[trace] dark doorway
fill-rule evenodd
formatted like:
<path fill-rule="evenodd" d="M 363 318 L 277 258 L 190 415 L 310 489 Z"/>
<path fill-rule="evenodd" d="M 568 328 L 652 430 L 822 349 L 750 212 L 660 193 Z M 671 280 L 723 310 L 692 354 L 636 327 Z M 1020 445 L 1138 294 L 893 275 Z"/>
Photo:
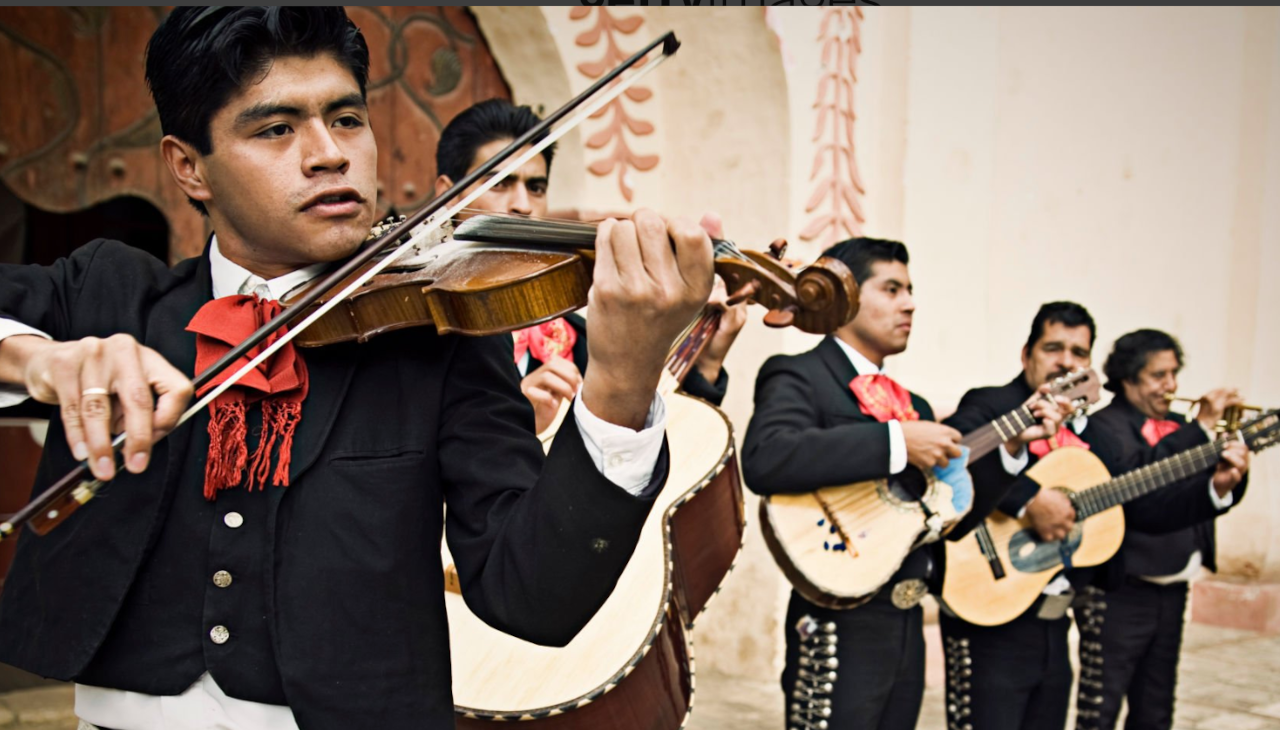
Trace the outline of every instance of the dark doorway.
<path fill-rule="evenodd" d="M 70 213 L 53 213 L 21 201 L 6 187 L 0 184 L 0 262 L 48 265 L 98 237 L 118 240 L 150 253 L 163 261 L 167 261 L 169 244 L 169 225 L 160 210 L 142 198 L 126 196 L 114 198 L 87 209 Z"/>

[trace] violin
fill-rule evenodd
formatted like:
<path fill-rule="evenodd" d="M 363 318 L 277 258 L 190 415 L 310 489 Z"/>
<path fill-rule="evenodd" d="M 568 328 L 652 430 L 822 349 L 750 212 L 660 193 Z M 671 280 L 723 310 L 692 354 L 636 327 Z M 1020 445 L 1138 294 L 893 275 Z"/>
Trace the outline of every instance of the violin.
<path fill-rule="evenodd" d="M 508 332 L 552 319 L 585 306 L 592 278 L 596 224 L 487 214 L 468 218 L 450 232 L 444 228 L 436 238 L 363 283 L 358 290 L 331 308 L 294 339 L 299 346 L 314 347 L 349 341 L 363 342 L 380 333 L 416 326 L 433 326 L 442 334 L 488 335 Z M 775 244 L 771 253 L 739 250 L 731 241 L 715 240 L 715 271 L 724 279 L 732 301 L 752 301 L 769 309 L 764 322 L 773 327 L 794 326 L 809 333 L 828 334 L 853 318 L 858 308 L 858 286 L 845 264 L 827 256 L 795 273 L 779 260 L 785 245 Z M 306 284 L 281 302 L 287 306 L 309 295 Z M 378 236 L 406 224 L 388 221 L 379 227 Z M 312 301 L 311 310 L 318 310 L 331 300 L 323 294 Z M 341 289 L 364 273 L 364 268 L 352 272 L 337 288 Z"/>
<path fill-rule="evenodd" d="M 365 339 L 387 329 L 432 324 L 443 333 L 485 334 L 507 331 L 544 321 L 586 304 L 594 232 L 579 231 L 576 242 L 558 244 L 549 251 L 514 245 L 525 237 L 511 234 L 495 248 L 490 242 L 486 251 L 470 250 L 479 242 L 459 237 L 470 229 L 463 224 L 451 238 L 439 230 L 463 208 L 669 59 L 681 45 L 670 31 L 645 46 L 401 224 L 379 232 L 373 242 L 298 297 L 289 300 L 290 305 L 194 379 L 194 390 L 204 393 L 178 420 L 180 426 L 281 348 L 323 320 L 325 324 L 301 340 L 302 345 Z M 856 313 L 858 291 L 848 270 L 831 261 L 805 269 L 803 278 L 789 280 L 786 268 L 766 257 L 725 248 L 717 251 L 717 268 L 738 297 L 753 297 L 771 309 L 768 321 L 778 327 L 794 323 L 811 331 L 831 331 Z M 43 535 L 97 495 L 104 482 L 91 477 L 87 462 L 82 462 L 0 525 L 0 542 L 13 536 L 24 524 Z M 412 278 L 406 278 L 411 263 L 400 259 L 412 248 L 425 258 Z M 241 368 L 215 385 L 210 385 L 279 331 Z M 387 286 L 399 277 L 418 290 L 413 294 Z M 124 433 L 111 442 L 118 467 Z M 377 283 L 374 278 L 393 264 L 400 264 Z M 755 265 L 729 265 L 729 258 Z M 362 304 L 350 304 L 347 299 L 368 299 Z"/>

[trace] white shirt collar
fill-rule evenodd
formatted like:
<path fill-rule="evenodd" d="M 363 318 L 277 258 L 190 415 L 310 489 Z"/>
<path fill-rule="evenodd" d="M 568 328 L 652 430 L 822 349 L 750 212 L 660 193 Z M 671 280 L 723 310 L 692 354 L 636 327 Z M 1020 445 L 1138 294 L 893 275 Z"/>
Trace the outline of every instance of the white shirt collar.
<path fill-rule="evenodd" d="M 220 252 L 215 234 L 210 245 L 210 267 L 212 282 L 212 294 L 215 299 L 227 296 L 257 294 L 260 298 L 278 300 L 298 286 L 312 279 L 324 270 L 328 264 L 314 264 L 270 280 L 266 280 L 252 273 L 228 259 Z"/>
<path fill-rule="evenodd" d="M 861 375 L 883 374 L 884 370 L 880 368 L 850 345 L 837 336 L 832 337 L 841 348 L 851 362 L 856 372 Z"/>

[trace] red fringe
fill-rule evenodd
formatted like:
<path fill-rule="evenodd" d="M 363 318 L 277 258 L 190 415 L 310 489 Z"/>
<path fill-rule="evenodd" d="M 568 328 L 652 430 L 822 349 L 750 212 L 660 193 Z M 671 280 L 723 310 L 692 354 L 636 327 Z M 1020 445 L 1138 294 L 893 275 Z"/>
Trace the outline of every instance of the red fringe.
<path fill-rule="evenodd" d="M 215 499 L 217 490 L 233 487 L 239 482 L 247 461 L 245 406 L 242 402 L 214 404 L 208 429 L 210 441 L 204 486 L 204 497 L 211 501 Z"/>

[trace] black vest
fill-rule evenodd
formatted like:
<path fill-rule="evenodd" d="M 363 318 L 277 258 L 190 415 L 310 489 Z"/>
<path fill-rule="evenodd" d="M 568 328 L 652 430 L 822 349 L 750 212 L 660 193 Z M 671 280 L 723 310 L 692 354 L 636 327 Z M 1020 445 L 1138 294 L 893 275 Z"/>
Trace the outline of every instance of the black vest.
<path fill-rule="evenodd" d="M 102 647 L 76 681 L 154 695 L 176 695 L 185 691 L 207 670 L 228 697 L 278 705 L 287 704 L 273 647 L 272 630 L 274 619 L 264 587 L 271 551 L 268 542 L 268 495 L 238 487 L 219 492 L 216 501 L 207 501 L 202 494 L 208 441 L 208 410 L 193 419 L 189 457 L 159 533 Z M 251 459 L 261 435 L 261 409 L 255 406 L 247 411 L 247 448 Z"/>

